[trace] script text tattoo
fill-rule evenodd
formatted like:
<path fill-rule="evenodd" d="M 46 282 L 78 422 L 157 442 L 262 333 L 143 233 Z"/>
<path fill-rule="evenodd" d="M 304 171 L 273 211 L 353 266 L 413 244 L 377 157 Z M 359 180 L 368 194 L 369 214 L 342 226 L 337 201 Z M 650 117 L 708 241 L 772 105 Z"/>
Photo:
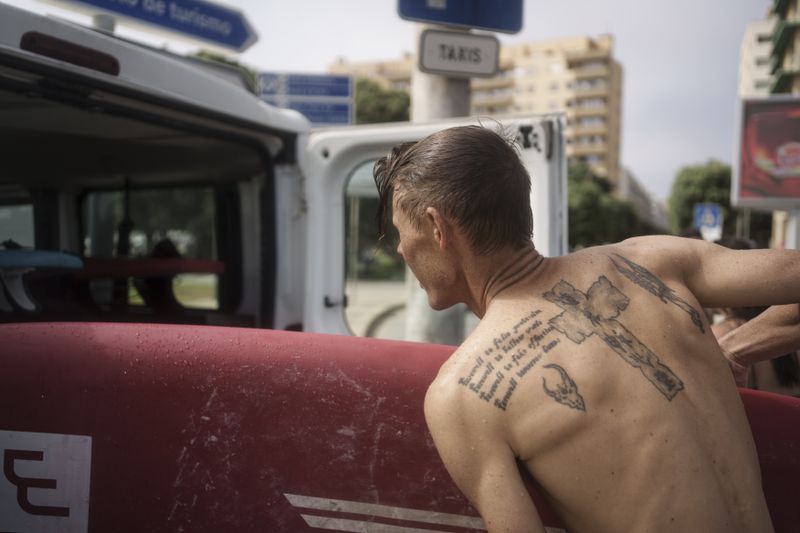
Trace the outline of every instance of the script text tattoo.
<path fill-rule="evenodd" d="M 491 346 L 485 349 L 483 354 L 476 359 L 468 374 L 459 379 L 459 384 L 476 394 L 480 399 L 489 403 L 502 410 L 506 410 L 509 403 L 520 382 L 541 360 L 546 354 L 559 344 L 560 339 L 553 337 L 554 328 L 550 325 L 546 325 L 538 318 L 542 311 L 537 309 L 530 312 L 509 330 L 501 333 L 492 340 Z"/>

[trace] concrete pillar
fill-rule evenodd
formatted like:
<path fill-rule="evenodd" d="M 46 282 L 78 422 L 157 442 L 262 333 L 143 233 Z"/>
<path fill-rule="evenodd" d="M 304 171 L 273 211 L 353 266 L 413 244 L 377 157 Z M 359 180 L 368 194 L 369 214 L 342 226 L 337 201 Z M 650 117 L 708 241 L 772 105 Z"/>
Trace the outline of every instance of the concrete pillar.
<path fill-rule="evenodd" d="M 794 210 L 789 212 L 788 219 L 786 223 L 786 229 L 784 247 L 787 249 L 793 249 L 795 250 L 800 249 L 800 210 Z"/>

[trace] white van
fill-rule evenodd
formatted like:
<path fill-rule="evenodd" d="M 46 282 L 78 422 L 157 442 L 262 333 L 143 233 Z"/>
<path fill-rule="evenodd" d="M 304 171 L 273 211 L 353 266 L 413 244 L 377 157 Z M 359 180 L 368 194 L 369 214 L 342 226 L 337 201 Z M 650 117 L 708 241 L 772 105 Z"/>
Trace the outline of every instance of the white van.
<path fill-rule="evenodd" d="M 78 256 L 85 266 L 80 270 L 38 269 L 25 273 L 25 286 L 35 310 L 11 302 L 0 314 L 2 322 L 54 320 L 164 322 L 246 326 L 402 338 L 409 299 L 404 281 L 407 273 L 390 246 L 377 246 L 376 195 L 371 173 L 374 162 L 398 142 L 418 139 L 451 125 L 477 122 L 477 117 L 422 124 L 399 123 L 314 130 L 302 115 L 266 104 L 244 85 L 181 58 L 81 26 L 0 4 L 0 241 L 8 249 L 58 250 Z M 566 168 L 562 119 L 554 115 L 498 117 L 505 126 L 519 132 L 521 153 L 534 180 L 532 199 L 536 247 L 547 256 L 566 253 Z"/>

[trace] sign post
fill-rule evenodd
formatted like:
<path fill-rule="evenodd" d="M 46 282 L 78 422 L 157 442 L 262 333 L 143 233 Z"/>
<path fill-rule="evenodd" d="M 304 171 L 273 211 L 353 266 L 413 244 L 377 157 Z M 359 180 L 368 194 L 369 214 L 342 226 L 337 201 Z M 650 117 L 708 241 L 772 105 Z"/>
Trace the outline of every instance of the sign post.
<path fill-rule="evenodd" d="M 469 33 L 472 28 L 511 33 L 517 33 L 522 28 L 522 0 L 398 0 L 398 14 L 403 19 L 435 25 L 431 28 L 419 23 L 419 46 L 417 50 L 417 68 L 412 73 L 411 122 L 424 122 L 444 118 L 467 116 L 470 112 L 470 77 L 495 75 L 498 63 L 499 47 L 496 37 Z M 415 281 L 412 273 L 407 267 L 407 315 L 405 335 L 406 339 L 457 345 L 464 337 L 466 308 L 461 304 L 444 311 L 434 311 L 428 306 L 426 294 Z M 441 26 L 457 27 L 457 31 L 449 31 Z"/>
<path fill-rule="evenodd" d="M 58 0 L 63 3 L 74 4 L 129 19 L 135 22 L 153 26 L 239 52 L 243 51 L 258 41 L 258 36 L 241 11 L 233 8 L 201 0 Z"/>

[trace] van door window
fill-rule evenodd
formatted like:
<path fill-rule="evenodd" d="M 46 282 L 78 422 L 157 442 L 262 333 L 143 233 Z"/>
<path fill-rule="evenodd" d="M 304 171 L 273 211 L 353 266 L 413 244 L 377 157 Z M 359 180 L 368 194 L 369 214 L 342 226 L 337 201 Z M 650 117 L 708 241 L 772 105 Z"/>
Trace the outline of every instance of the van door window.
<path fill-rule="evenodd" d="M 388 228 L 389 234 L 379 243 L 377 222 L 378 194 L 372 175 L 373 161 L 368 161 L 357 167 L 349 180 L 346 190 L 346 269 L 345 292 L 347 299 L 345 314 L 349 328 L 355 335 L 399 339 L 404 338 L 406 293 L 405 288 L 406 267 L 396 251 L 397 236 L 393 227 Z"/>
<path fill-rule="evenodd" d="M 0 245 L 8 242 L 7 246 L 14 246 L 14 243 L 23 247 L 34 247 L 34 227 L 33 206 L 29 203 L 20 204 L 0 205 Z"/>
<path fill-rule="evenodd" d="M 360 336 L 454 344 L 461 343 L 477 324 L 478 320 L 462 303 L 443 311 L 434 311 L 428 305 L 426 296 L 396 250 L 398 237 L 395 228 L 390 224 L 383 239 L 378 240 L 378 196 L 372 173 L 374 161 L 369 161 L 357 167 L 347 183 L 345 213 L 346 270 L 345 291 L 347 298 L 345 317 L 351 332 Z"/>
<path fill-rule="evenodd" d="M 125 191 L 99 191 L 87 193 L 82 204 L 84 254 L 88 258 L 152 258 L 153 275 L 132 276 L 124 280 L 124 304 L 150 307 L 156 310 L 173 311 L 183 308 L 194 309 L 219 309 L 217 291 L 219 273 L 208 272 L 174 273 L 160 274 L 159 260 L 187 259 L 213 261 L 218 259 L 215 214 L 214 190 L 209 187 L 176 187 Z M 114 291 L 120 280 L 96 279 L 91 281 L 92 297 L 98 303 L 111 304 L 116 297 Z M 186 263 L 187 269 L 191 270 L 192 264 Z M 127 237 L 127 243 L 119 241 Z"/>

